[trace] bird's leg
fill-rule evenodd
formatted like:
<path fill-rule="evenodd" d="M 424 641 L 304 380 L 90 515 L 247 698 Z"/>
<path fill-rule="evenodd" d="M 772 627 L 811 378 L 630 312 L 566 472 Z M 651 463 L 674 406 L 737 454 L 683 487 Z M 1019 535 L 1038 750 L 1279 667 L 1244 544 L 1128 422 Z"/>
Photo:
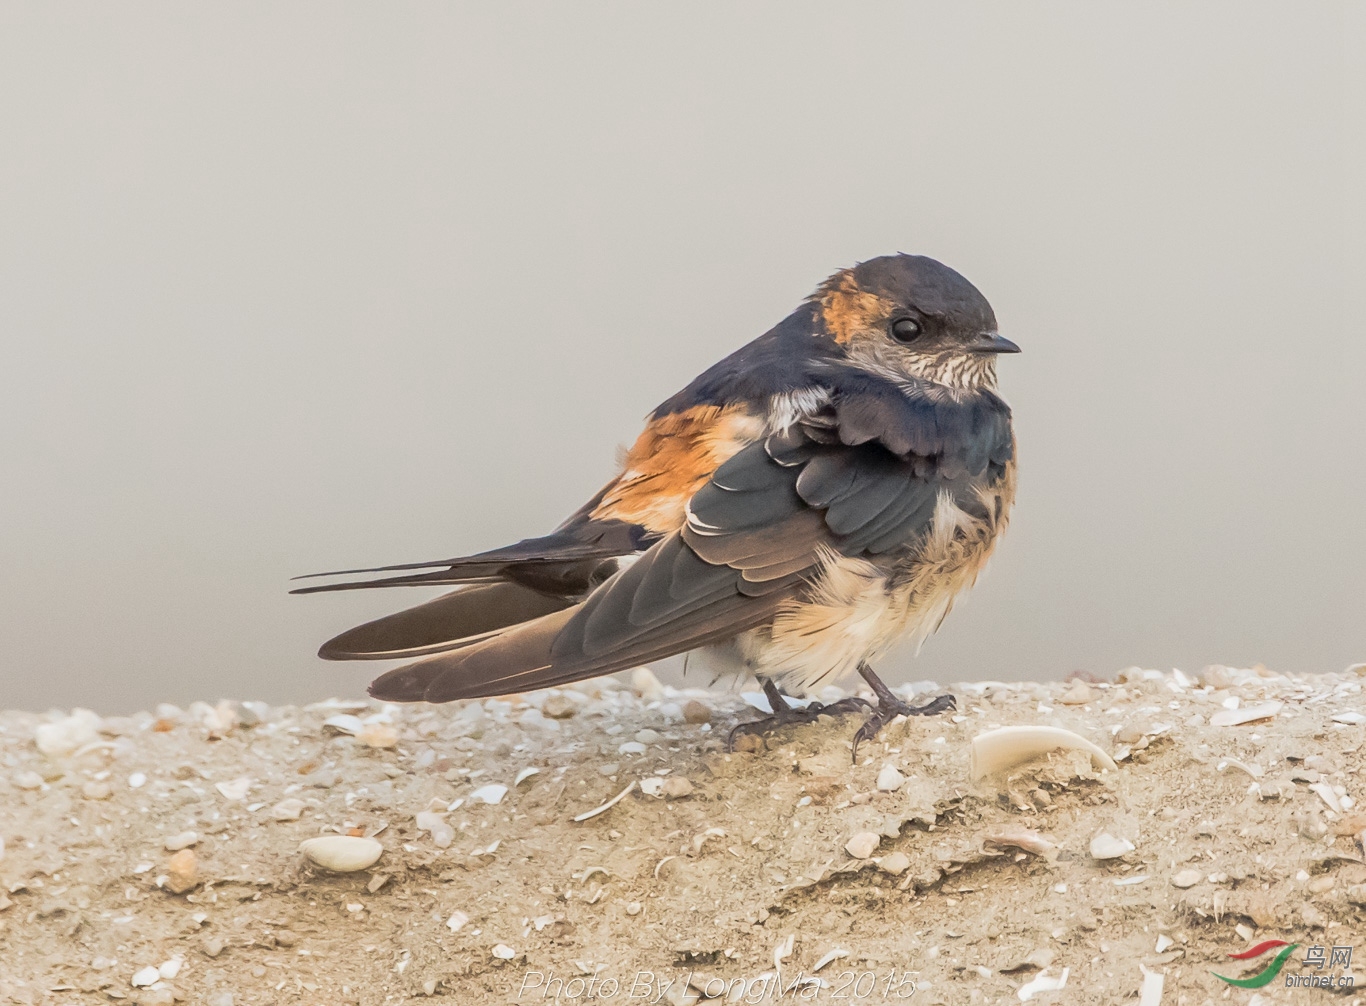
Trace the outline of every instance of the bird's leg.
<path fill-rule="evenodd" d="M 862 698 L 850 697 L 828 705 L 813 702 L 804 708 L 793 708 L 770 678 L 761 677 L 760 682 L 772 709 L 771 715 L 750 722 L 738 724 L 730 732 L 727 743 L 728 750 L 733 750 L 735 737 L 741 733 L 762 735 L 789 725 L 813 723 L 820 714 L 837 714 L 858 711 L 876 713 L 875 707 Z"/>
<path fill-rule="evenodd" d="M 952 694 L 941 695 L 922 706 L 917 707 L 900 700 L 866 663 L 859 663 L 858 672 L 872 689 L 878 701 L 877 705 L 853 738 L 853 757 L 856 762 L 859 744 L 876 736 L 884 725 L 899 715 L 908 716 L 933 715 L 956 708 L 956 700 Z"/>

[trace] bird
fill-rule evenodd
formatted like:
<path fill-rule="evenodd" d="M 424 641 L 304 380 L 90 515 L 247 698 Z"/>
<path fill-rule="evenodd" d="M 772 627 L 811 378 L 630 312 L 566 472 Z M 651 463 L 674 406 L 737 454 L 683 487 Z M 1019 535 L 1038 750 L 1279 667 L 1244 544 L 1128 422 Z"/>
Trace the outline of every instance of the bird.
<path fill-rule="evenodd" d="M 898 643 L 919 648 L 981 571 L 1008 523 L 1016 489 L 1016 443 L 1011 410 L 997 391 L 996 359 L 1020 347 L 999 333 L 994 311 L 984 295 L 960 273 L 930 257 L 897 252 L 836 271 L 779 324 L 715 364 L 651 412 L 614 478 L 549 534 L 463 557 L 314 574 L 310 577 L 393 575 L 297 587 L 295 593 L 396 586 L 459 585 L 442 596 L 340 633 L 318 650 L 322 659 L 412 659 L 374 679 L 368 694 L 384 701 L 438 703 L 547 689 L 686 653 L 716 675 L 751 675 L 760 682 L 773 714 L 736 730 L 765 732 L 826 713 L 862 712 L 853 752 L 898 715 L 929 715 L 955 708 L 951 693 L 918 707 L 903 702 L 871 667 Z M 828 706 L 787 700 L 856 676 L 868 683 L 876 702 L 854 697 Z"/>

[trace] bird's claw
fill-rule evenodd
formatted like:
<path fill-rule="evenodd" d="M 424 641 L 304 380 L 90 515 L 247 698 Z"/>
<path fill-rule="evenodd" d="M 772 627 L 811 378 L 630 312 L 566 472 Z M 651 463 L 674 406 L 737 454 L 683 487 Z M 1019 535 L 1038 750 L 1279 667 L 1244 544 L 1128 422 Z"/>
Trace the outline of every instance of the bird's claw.
<path fill-rule="evenodd" d="M 813 702 L 803 708 L 779 706 L 769 715 L 756 720 L 738 724 L 728 733 L 727 750 L 733 751 L 736 737 L 742 735 L 762 736 L 787 726 L 814 723 L 820 715 L 838 715 L 859 712 L 876 714 L 876 707 L 866 700 L 858 697 L 849 697 L 830 704 Z"/>
<path fill-rule="evenodd" d="M 879 702 L 877 706 L 866 703 L 872 711 L 854 736 L 852 744 L 852 758 L 857 763 L 857 753 L 859 745 L 864 741 L 873 739 L 886 724 L 898 716 L 929 716 L 956 709 L 956 698 L 951 694 L 941 695 L 922 706 L 912 706 L 890 694 L 879 696 Z"/>

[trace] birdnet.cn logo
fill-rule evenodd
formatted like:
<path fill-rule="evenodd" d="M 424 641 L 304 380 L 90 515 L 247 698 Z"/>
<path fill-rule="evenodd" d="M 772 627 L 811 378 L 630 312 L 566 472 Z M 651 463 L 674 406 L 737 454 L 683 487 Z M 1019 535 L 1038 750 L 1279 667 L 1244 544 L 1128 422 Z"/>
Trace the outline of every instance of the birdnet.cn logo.
<path fill-rule="evenodd" d="M 1301 973 L 1284 975 L 1283 983 L 1285 987 L 1300 987 L 1342 989 L 1354 987 L 1354 976 L 1346 971 L 1324 971 L 1333 968 L 1350 968 L 1353 946 L 1333 946 L 1329 948 L 1315 944 L 1305 949 Z M 1275 950 L 1275 955 L 1260 972 L 1244 978 L 1235 978 L 1212 972 L 1214 976 L 1231 986 L 1248 989 L 1262 988 L 1274 982 L 1301 944 L 1278 940 L 1266 940 L 1240 952 L 1231 952 L 1227 955 L 1234 960 L 1256 960 Z"/>

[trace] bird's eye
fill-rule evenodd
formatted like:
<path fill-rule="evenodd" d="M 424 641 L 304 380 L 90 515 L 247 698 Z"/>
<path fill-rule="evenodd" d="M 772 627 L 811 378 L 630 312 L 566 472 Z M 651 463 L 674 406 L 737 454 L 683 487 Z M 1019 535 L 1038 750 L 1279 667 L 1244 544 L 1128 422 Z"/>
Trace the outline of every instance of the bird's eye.
<path fill-rule="evenodd" d="M 904 317 L 894 321 L 891 326 L 891 335 L 895 340 L 905 343 L 912 342 L 921 335 L 923 330 L 921 325 L 916 319 Z"/>

